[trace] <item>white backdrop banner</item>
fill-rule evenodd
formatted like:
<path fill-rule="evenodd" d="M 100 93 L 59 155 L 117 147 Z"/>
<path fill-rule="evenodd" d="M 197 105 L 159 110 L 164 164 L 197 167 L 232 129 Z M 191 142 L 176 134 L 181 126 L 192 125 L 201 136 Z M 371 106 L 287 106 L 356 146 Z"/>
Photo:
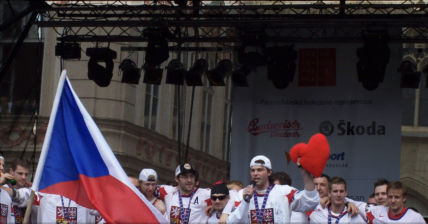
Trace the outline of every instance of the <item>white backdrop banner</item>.
<path fill-rule="evenodd" d="M 400 76 L 397 69 L 401 62 L 401 46 L 390 44 L 391 56 L 384 79 L 377 89 L 370 91 L 364 89 L 358 79 L 356 68 L 357 57 L 355 50 L 363 44 L 298 44 L 294 47 L 299 53 L 298 70 L 292 83 L 284 90 L 276 89 L 267 78 L 266 67 L 257 68 L 257 73 L 252 72 L 248 78 L 250 88 L 234 88 L 233 97 L 233 116 L 231 148 L 231 180 L 240 180 L 246 185 L 250 183 L 249 165 L 252 158 L 257 155 L 265 155 L 271 159 L 274 172 L 283 171 L 291 176 L 293 186 L 303 190 L 303 180 L 296 166 L 292 161 L 288 166 L 284 151 L 289 152 L 293 145 L 302 142 L 307 143 L 312 135 L 320 132 L 326 135 L 330 145 L 330 156 L 324 172 L 331 177 L 340 176 L 347 181 L 349 197 L 365 202 L 373 191 L 375 181 L 379 178 L 386 178 L 390 180 L 399 180 L 400 170 L 401 126 L 401 89 L 399 88 Z M 324 57 L 323 52 L 329 54 Z M 311 74 L 316 74 L 315 79 Z"/>

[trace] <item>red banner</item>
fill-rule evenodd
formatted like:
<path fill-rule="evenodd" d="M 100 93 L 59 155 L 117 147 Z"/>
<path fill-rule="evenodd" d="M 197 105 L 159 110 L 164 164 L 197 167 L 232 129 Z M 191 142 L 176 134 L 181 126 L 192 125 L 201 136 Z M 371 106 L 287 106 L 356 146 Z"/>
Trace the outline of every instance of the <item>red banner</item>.
<path fill-rule="evenodd" d="M 323 48 L 321 49 L 300 49 L 299 53 L 298 86 L 336 86 L 336 48 Z"/>
<path fill-rule="evenodd" d="M 334 48 L 326 48 L 322 49 L 318 49 L 318 86 L 336 86 L 336 49 Z"/>
<path fill-rule="evenodd" d="M 316 86 L 317 84 L 317 49 L 300 49 L 299 52 L 299 62 L 298 85 L 301 86 Z"/>

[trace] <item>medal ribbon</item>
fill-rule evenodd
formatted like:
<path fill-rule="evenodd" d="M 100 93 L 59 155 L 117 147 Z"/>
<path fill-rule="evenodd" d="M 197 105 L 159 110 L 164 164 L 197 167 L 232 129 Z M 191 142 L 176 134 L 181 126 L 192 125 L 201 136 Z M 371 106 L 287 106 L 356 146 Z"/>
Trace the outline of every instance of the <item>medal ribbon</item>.
<path fill-rule="evenodd" d="M 337 218 L 335 224 L 338 224 L 340 219 L 347 213 L 343 211 L 345 211 L 345 206 L 342 211 L 338 217 Z M 328 209 L 328 224 L 331 224 L 332 215 L 331 214 L 331 210 L 329 206 Z"/>
<path fill-rule="evenodd" d="M 262 203 L 262 207 L 259 211 L 258 200 L 256 193 L 257 192 L 253 192 L 253 196 L 254 200 L 256 213 L 257 219 L 257 223 L 260 224 L 262 223 L 263 219 L 264 212 L 268 197 L 268 196 L 273 185 L 269 185 L 269 186 L 264 197 L 263 204 Z"/>
<path fill-rule="evenodd" d="M 180 207 L 181 219 L 182 217 L 183 224 L 187 224 L 189 217 L 191 201 L 193 197 L 194 193 L 192 190 L 192 194 L 191 194 L 188 207 L 186 211 L 186 213 L 184 216 L 184 211 L 181 194 L 179 190 L 178 192 Z"/>
<path fill-rule="evenodd" d="M 65 208 L 63 198 L 63 196 L 61 196 L 61 200 L 63 209 L 64 218 L 66 221 L 69 220 L 68 213 L 70 206 L 71 202 L 71 199 L 69 199 L 69 202 L 67 212 L 65 212 Z"/>

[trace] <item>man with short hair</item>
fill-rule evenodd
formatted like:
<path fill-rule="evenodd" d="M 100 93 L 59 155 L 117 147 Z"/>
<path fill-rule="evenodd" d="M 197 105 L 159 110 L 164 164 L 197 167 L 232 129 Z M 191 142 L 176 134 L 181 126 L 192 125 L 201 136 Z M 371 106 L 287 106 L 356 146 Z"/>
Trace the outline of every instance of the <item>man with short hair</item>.
<path fill-rule="evenodd" d="M 367 204 L 372 205 L 377 205 L 376 202 L 375 198 L 375 194 L 373 193 L 371 194 L 370 194 Z"/>
<path fill-rule="evenodd" d="M 208 219 L 207 223 L 212 224 L 218 224 L 221 216 L 226 205 L 230 199 L 229 190 L 225 184 L 223 183 L 222 183 L 214 185 L 211 189 L 211 197 L 210 197 L 212 205 L 214 210 L 214 214 L 211 215 Z"/>
<path fill-rule="evenodd" d="M 320 177 L 316 178 L 314 176 L 313 181 L 314 183 L 320 198 L 324 198 L 329 196 L 329 186 L 331 178 L 327 175 L 323 173 L 322 173 Z M 292 211 L 290 223 L 298 223 L 300 224 L 307 223 L 309 222 L 308 214 L 313 211 L 310 211 L 305 213 L 301 212 L 296 212 Z"/>
<path fill-rule="evenodd" d="M 25 159 L 19 158 L 15 158 L 12 162 L 11 164 L 10 173 L 16 181 L 17 182 L 13 187 L 17 189 L 25 188 L 29 188 L 30 186 L 28 181 L 29 169 L 30 165 Z M 26 207 L 22 207 L 14 206 L 14 210 L 15 220 L 17 224 L 19 223 L 23 223 L 26 210 Z M 8 183 L 8 187 L 12 188 L 12 185 Z M 33 214 L 34 217 L 37 214 Z M 35 219 L 35 217 L 32 218 Z"/>
<path fill-rule="evenodd" d="M 140 189 L 139 182 L 138 178 L 134 175 L 132 174 L 127 174 L 127 175 L 131 182 L 137 189 L 141 191 Z"/>
<path fill-rule="evenodd" d="M 10 173 L 14 178 L 17 182 L 15 186 L 14 187 L 18 189 L 21 188 L 25 187 L 29 187 L 28 181 L 29 169 L 30 165 L 29 164 L 26 160 L 19 158 L 17 158 L 13 160 L 11 164 Z"/>
<path fill-rule="evenodd" d="M 357 216 L 351 217 L 351 214 L 347 212 L 347 207 L 345 203 L 345 198 L 347 194 L 346 181 L 339 177 L 333 177 L 329 183 L 330 195 L 330 201 L 331 205 L 323 209 L 320 204 L 313 212 L 309 212 L 310 223 L 337 223 L 335 224 L 342 223 L 365 223 L 361 216 Z"/>
<path fill-rule="evenodd" d="M 291 179 L 289 175 L 282 171 L 277 172 L 273 173 L 272 177 L 276 185 L 287 185 L 291 186 Z"/>
<path fill-rule="evenodd" d="M 227 183 L 227 188 L 230 190 L 234 190 L 238 192 L 243 188 L 244 188 L 244 187 L 241 181 L 240 181 L 234 180 L 236 181 L 231 181 Z"/>
<path fill-rule="evenodd" d="M 211 197 L 211 189 L 203 189 L 196 187 L 196 181 L 198 178 L 198 173 L 190 163 L 185 163 L 180 165 L 176 168 L 175 175 L 175 180 L 178 184 L 178 187 L 175 187 L 164 185 L 159 188 L 159 198 L 165 201 L 166 209 L 165 216 L 170 223 L 184 224 L 193 223 L 207 223 L 208 217 L 205 213 L 206 208 L 211 205 L 210 195 Z M 230 212 L 233 206 L 233 201 L 231 199 L 223 210 L 222 216 Z"/>
<path fill-rule="evenodd" d="M 376 203 L 378 205 L 388 206 L 387 193 L 387 187 L 389 183 L 387 179 L 382 178 L 380 179 L 374 183 L 374 191 Z"/>
<path fill-rule="evenodd" d="M 255 183 L 255 187 L 249 186 L 239 191 L 238 196 L 235 200 L 235 209 L 230 215 L 227 220 L 228 223 L 289 223 L 291 211 L 306 212 L 314 209 L 319 204 L 319 197 L 312 179 L 311 175 L 297 162 L 299 168 L 303 178 L 305 190 L 301 191 L 287 185 L 274 185 L 272 177 L 272 167 L 271 162 L 266 156 L 260 155 L 253 158 L 250 163 L 250 172 L 251 178 Z"/>
<path fill-rule="evenodd" d="M 367 218 L 369 224 L 374 223 L 414 223 L 425 224 L 425 221 L 422 216 L 418 213 L 406 207 L 405 203 L 407 199 L 407 187 L 399 181 L 393 181 L 388 184 L 387 189 L 387 193 L 388 197 L 387 202 L 390 206 L 367 206 L 365 213 L 365 217 L 362 218 Z"/>
<path fill-rule="evenodd" d="M 154 206 L 163 214 L 165 214 L 166 210 L 165 206 L 163 202 L 164 201 L 158 200 L 155 196 L 155 192 L 157 184 L 157 173 L 152 169 L 143 169 L 140 173 L 139 178 L 140 182 L 139 183 L 139 189 L 149 202 Z"/>

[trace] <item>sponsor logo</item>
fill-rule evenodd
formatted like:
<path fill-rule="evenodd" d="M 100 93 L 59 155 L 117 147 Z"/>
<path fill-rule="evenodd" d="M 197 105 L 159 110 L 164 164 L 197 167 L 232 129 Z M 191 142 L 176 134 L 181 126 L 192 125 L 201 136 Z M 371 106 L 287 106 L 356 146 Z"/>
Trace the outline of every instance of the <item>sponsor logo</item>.
<path fill-rule="evenodd" d="M 329 156 L 328 161 L 329 161 L 326 165 L 326 167 L 333 168 L 343 168 L 348 167 L 348 165 L 345 161 L 345 152 L 341 152 L 339 153 L 331 153 Z"/>
<path fill-rule="evenodd" d="M 383 125 L 378 125 L 375 120 L 370 123 L 372 124 L 367 124 L 363 125 L 355 124 L 351 122 L 346 122 L 343 120 L 339 120 L 339 122 L 337 125 L 337 134 L 338 136 L 351 135 L 385 135 L 386 131 L 386 127 Z M 324 121 L 320 124 L 319 128 L 319 132 L 327 136 L 331 135 L 334 131 L 334 124 L 329 121 Z"/>
<path fill-rule="evenodd" d="M 321 123 L 319 127 L 319 132 L 325 135 L 326 136 L 328 136 L 332 134 L 334 130 L 334 125 L 329 121 L 325 121 Z"/>
<path fill-rule="evenodd" d="M 271 122 L 270 119 L 267 123 L 261 124 L 260 123 L 258 118 L 253 118 L 255 119 L 251 120 L 247 128 L 247 131 L 252 135 L 256 136 L 265 133 L 270 133 L 270 137 L 300 137 L 300 135 L 299 131 L 303 129 L 300 124 L 297 120 L 292 121 L 286 120 L 282 122 Z"/>
<path fill-rule="evenodd" d="M 184 168 L 188 170 L 192 169 L 191 168 L 190 164 L 186 164 L 188 163 L 184 164 Z"/>

